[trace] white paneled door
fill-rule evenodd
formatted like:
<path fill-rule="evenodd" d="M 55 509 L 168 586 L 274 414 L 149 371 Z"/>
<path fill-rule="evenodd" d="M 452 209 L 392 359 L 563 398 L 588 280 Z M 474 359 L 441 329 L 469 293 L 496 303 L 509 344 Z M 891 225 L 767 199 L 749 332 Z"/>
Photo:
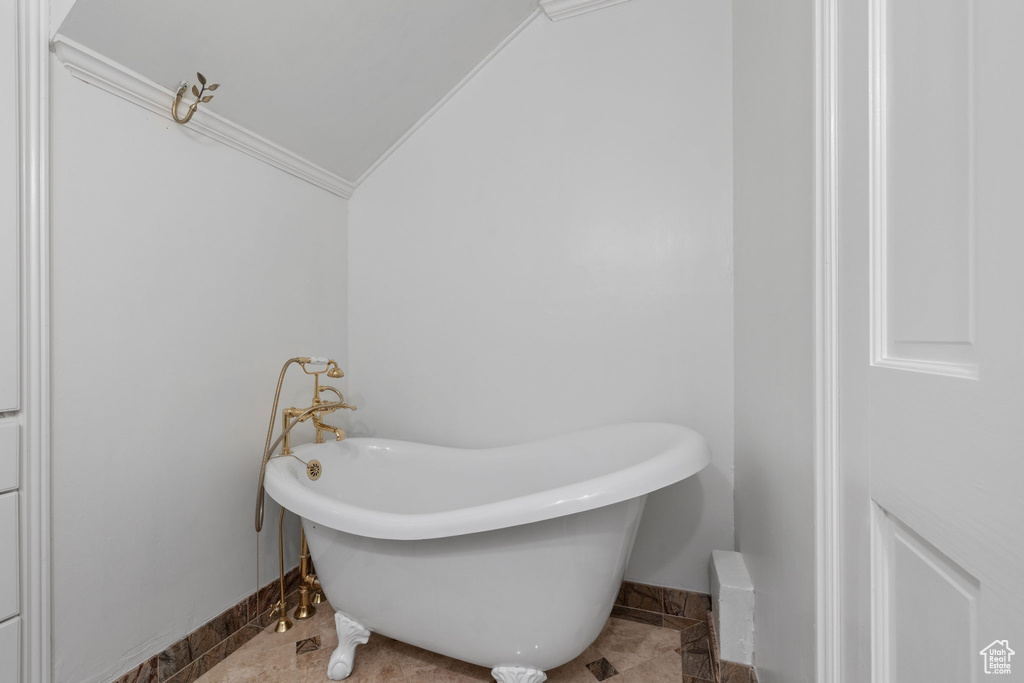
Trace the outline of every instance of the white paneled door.
<path fill-rule="evenodd" d="M 843 681 L 905 683 L 1024 681 L 1024 37 L 1024 4 L 1018 0 L 838 0 L 837 92 L 839 269 L 841 629 Z"/>

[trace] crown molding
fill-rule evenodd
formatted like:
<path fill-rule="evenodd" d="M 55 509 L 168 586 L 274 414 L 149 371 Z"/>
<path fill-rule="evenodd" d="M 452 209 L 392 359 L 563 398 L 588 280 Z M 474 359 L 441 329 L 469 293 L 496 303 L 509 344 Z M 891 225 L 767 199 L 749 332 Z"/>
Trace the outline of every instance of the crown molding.
<path fill-rule="evenodd" d="M 552 21 L 558 21 L 626 2 L 628 0 L 540 0 L 540 7 Z"/>
<path fill-rule="evenodd" d="M 73 76 L 173 121 L 170 113 L 175 93 L 59 33 L 52 41 L 51 46 L 58 59 Z M 199 109 L 188 125 L 190 129 L 280 169 L 301 179 L 346 199 L 350 198 L 355 188 L 355 184 L 335 174 L 225 118 L 207 110 Z"/>

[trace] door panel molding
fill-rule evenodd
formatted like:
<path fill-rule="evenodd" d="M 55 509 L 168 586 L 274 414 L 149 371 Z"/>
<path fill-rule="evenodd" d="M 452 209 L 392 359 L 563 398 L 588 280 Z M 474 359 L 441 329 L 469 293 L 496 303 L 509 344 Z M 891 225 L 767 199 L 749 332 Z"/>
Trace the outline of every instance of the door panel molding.
<path fill-rule="evenodd" d="M 16 0 L 18 9 L 19 101 L 21 262 L 22 286 L 22 394 L 20 418 L 22 422 L 22 493 L 19 514 L 21 521 L 21 592 L 22 654 L 21 679 L 23 683 L 49 683 L 52 679 L 51 626 L 50 407 L 50 258 L 49 161 L 49 4 L 31 0 Z"/>
<path fill-rule="evenodd" d="M 816 647 L 816 680 L 820 683 L 838 683 L 841 679 L 841 575 L 839 517 L 839 376 L 838 213 L 837 209 L 838 187 L 837 90 L 838 0 L 818 0 L 815 7 L 816 152 L 815 187 L 815 436 L 816 619 L 818 625 Z"/>
<path fill-rule="evenodd" d="M 974 115 L 974 0 L 952 0 L 948 2 L 871 0 L 869 25 L 870 255 L 872 365 L 963 378 L 977 378 L 979 371 L 975 329 L 976 294 L 973 119 Z M 944 139 L 945 145 L 934 145 L 935 138 Z"/>
<path fill-rule="evenodd" d="M 872 507 L 872 589 L 873 683 L 896 683 L 907 680 L 937 680 L 944 678 L 971 683 L 976 683 L 978 669 L 975 654 L 980 646 L 978 635 L 978 608 L 981 590 L 980 581 L 901 520 L 874 501 Z M 923 672 L 921 667 L 931 667 L 935 671 Z M 918 657 L 916 651 L 927 654 Z M 944 637 L 948 642 L 937 642 Z"/>

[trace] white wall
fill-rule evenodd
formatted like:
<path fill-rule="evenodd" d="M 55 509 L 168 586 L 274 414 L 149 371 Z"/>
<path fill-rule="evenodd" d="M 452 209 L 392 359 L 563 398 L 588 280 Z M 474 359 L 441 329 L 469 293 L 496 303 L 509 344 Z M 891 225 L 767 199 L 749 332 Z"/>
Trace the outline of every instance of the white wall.
<path fill-rule="evenodd" d="M 755 586 L 756 665 L 760 681 L 795 683 L 814 681 L 814 345 L 814 1 L 790 0 L 768 3 L 751 0 L 734 0 L 734 112 L 736 435 L 736 537 Z"/>
<path fill-rule="evenodd" d="M 554 24 L 541 16 L 512 41 L 360 187 L 350 205 L 350 398 L 361 407 L 352 417 L 352 432 L 459 446 L 486 446 L 513 443 L 607 423 L 655 420 L 691 425 L 709 438 L 715 460 L 702 474 L 651 496 L 627 578 L 662 585 L 707 591 L 707 566 L 711 550 L 733 547 L 732 458 L 731 26 L 729 4 L 691 0 L 641 0 Z"/>
<path fill-rule="evenodd" d="M 346 361 L 346 201 L 77 80 L 53 60 L 52 240 L 53 302 L 53 547 L 55 680 L 60 683 L 104 683 L 184 635 L 275 577 L 277 508 L 270 504 L 259 550 L 261 568 L 257 576 L 257 541 L 252 522 L 257 474 L 275 382 L 282 362 L 293 355 L 322 354 Z M 285 400 L 303 400 L 307 387 L 295 380 Z M 292 532 L 289 565 L 298 557 Z"/>

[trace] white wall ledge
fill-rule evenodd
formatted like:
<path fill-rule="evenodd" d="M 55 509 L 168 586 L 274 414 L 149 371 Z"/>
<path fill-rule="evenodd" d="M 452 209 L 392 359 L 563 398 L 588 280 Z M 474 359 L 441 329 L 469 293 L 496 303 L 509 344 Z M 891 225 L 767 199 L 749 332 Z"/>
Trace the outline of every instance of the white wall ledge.
<path fill-rule="evenodd" d="M 722 660 L 753 666 L 754 652 L 754 588 L 742 556 L 739 552 L 714 550 L 709 568 L 709 575 L 712 598 L 712 612 L 719 643 L 720 656 Z"/>
<path fill-rule="evenodd" d="M 626 2 L 628 0 L 540 0 L 540 7 L 552 21 L 558 21 Z"/>
<path fill-rule="evenodd" d="M 59 33 L 50 44 L 57 57 L 73 76 L 171 120 L 170 112 L 175 93 L 76 42 Z M 228 119 L 207 110 L 199 109 L 188 125 L 190 129 L 269 164 L 341 197 L 350 198 L 356 185 L 340 177 Z"/>

